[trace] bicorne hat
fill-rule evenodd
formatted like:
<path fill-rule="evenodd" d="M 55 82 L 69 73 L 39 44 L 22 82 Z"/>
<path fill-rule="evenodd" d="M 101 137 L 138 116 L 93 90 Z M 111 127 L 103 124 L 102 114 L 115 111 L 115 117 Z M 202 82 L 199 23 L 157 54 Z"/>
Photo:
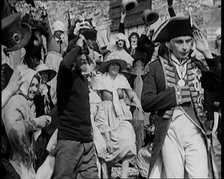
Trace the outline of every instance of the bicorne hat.
<path fill-rule="evenodd" d="M 153 41 L 156 42 L 167 42 L 174 38 L 181 36 L 189 36 L 193 37 L 193 33 L 194 27 L 193 28 L 191 17 L 181 16 L 175 16 L 164 21 L 158 28 L 155 32 L 152 38 Z"/>
<path fill-rule="evenodd" d="M 8 16 L 2 19 L 2 23 L 1 36 L 2 36 L 1 41 L 1 45 L 2 43 L 5 47 L 6 45 L 6 52 L 16 51 L 17 50 L 27 45 L 31 37 L 31 27 L 26 23 L 22 23 L 21 14 L 22 13 L 17 13 Z"/>

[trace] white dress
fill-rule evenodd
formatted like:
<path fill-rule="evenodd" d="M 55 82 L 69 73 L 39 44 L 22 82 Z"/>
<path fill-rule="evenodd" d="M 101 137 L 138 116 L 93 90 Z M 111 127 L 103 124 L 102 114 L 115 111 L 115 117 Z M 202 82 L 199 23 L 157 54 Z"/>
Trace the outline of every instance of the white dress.
<path fill-rule="evenodd" d="M 123 75 L 119 74 L 113 81 L 107 72 L 100 77 L 93 86 L 93 89 L 98 90 L 102 92 L 106 91 L 106 93 L 110 95 L 106 97 L 102 95 L 101 98 L 104 100 L 100 104 L 96 115 L 95 122 L 97 126 L 101 133 L 108 131 L 110 135 L 110 139 L 112 143 L 113 149 L 113 153 L 107 153 L 105 160 L 106 162 L 110 162 L 115 163 L 120 161 L 126 158 L 132 159 L 136 154 L 136 139 L 134 130 L 130 122 L 132 119 L 132 115 L 128 107 L 125 103 L 123 97 L 122 97 L 125 89 L 131 89 L 131 88 L 127 80 Z"/>

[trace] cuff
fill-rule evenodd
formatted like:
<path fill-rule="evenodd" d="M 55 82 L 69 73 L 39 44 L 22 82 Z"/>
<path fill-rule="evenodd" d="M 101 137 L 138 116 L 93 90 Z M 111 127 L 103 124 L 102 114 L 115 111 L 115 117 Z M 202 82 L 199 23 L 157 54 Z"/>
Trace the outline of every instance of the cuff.
<path fill-rule="evenodd" d="M 209 67 L 215 67 L 219 66 L 220 62 L 218 55 L 217 57 L 211 58 L 205 58 L 206 61 Z"/>

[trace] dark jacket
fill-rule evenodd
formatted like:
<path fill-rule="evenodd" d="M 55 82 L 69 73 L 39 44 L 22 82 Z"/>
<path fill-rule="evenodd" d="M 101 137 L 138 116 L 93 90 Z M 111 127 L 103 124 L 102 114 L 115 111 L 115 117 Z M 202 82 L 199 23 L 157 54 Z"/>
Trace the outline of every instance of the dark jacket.
<path fill-rule="evenodd" d="M 161 63 L 159 59 L 157 59 L 149 65 L 150 69 L 149 73 L 146 76 L 144 80 L 142 95 L 141 100 L 144 111 L 149 112 L 157 112 L 158 116 L 155 127 L 155 137 L 153 142 L 152 157 L 150 163 L 150 168 L 149 173 L 150 173 L 162 148 L 165 137 L 171 121 L 171 118 L 167 119 L 168 118 L 163 118 L 165 111 L 169 110 L 178 105 L 177 102 L 175 88 L 173 87 L 167 87 L 165 82 L 166 80 L 164 75 L 164 71 Z M 207 70 L 203 64 L 199 61 L 193 58 L 190 58 L 191 62 L 202 71 L 206 71 Z M 194 114 L 191 115 L 193 116 L 197 115 L 195 122 L 195 124 L 201 125 L 201 129 L 204 129 L 204 126 L 198 115 Z M 166 58 L 167 60 L 167 56 L 163 56 Z"/>
<path fill-rule="evenodd" d="M 92 128 L 91 129 L 90 113 L 89 94 L 88 83 L 87 79 L 82 75 L 80 70 L 77 67 L 77 58 L 81 51 L 81 47 L 77 46 L 71 50 L 64 58 L 61 62 L 58 73 L 57 82 L 57 105 L 58 115 L 60 122 L 58 134 L 58 139 L 74 140 L 84 142 L 89 142 L 93 141 L 91 132 Z M 74 69 L 74 63 L 76 64 Z"/>

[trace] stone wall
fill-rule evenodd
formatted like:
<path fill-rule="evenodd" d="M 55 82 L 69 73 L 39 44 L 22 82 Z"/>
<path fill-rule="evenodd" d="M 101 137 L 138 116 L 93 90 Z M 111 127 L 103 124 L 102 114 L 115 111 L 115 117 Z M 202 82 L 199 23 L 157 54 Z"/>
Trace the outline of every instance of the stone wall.
<path fill-rule="evenodd" d="M 109 18 L 109 8 L 110 0 L 78 0 L 74 1 L 65 0 L 53 1 L 47 0 L 49 1 L 41 1 L 47 4 L 46 5 L 48 9 L 49 18 L 52 25 L 55 20 L 62 20 L 67 25 L 67 18 L 68 18 L 67 14 L 68 10 L 72 19 L 74 19 L 81 14 L 87 17 L 92 17 L 96 24 L 98 30 L 103 31 L 111 21 Z M 191 13 L 192 11 L 192 16 L 197 25 L 202 29 L 207 39 L 210 41 L 214 40 L 214 33 L 217 28 L 221 26 L 221 7 L 220 9 L 221 0 L 172 0 L 174 1 L 173 5 L 176 13 L 182 13 L 186 15 L 190 9 Z M 169 17 L 167 9 L 167 0 L 152 0 L 152 9 L 157 11 L 162 19 Z M 23 0 L 20 4 L 24 4 Z M 20 5 L 21 10 L 23 5 Z M 36 4 L 38 1 L 35 1 Z"/>

